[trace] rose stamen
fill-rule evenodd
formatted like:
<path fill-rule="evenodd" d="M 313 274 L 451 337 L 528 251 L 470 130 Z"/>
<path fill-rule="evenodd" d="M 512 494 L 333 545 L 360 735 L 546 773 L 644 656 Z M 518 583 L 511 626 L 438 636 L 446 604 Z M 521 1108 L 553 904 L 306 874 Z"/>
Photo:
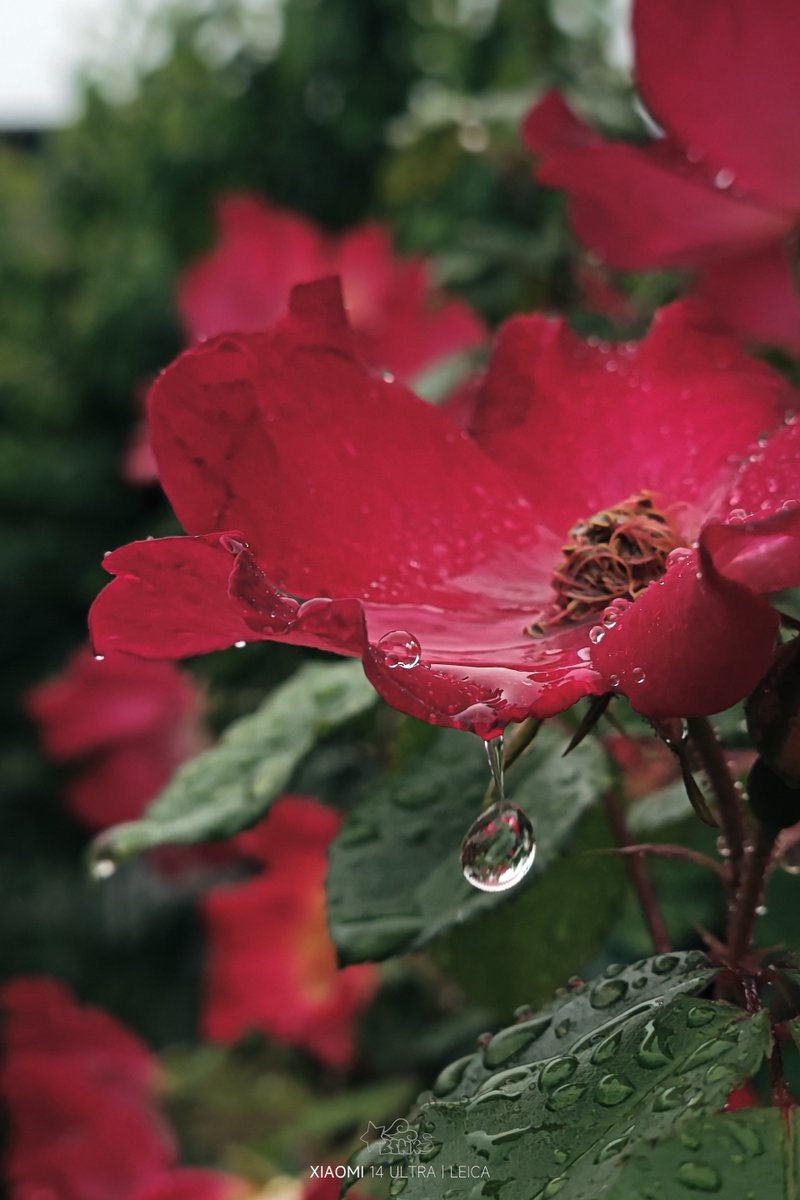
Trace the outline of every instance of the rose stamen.
<path fill-rule="evenodd" d="M 553 611 L 548 617 L 533 624 L 528 631 L 535 636 L 551 625 L 581 621 L 598 615 L 615 599 L 634 600 L 651 582 L 664 574 L 668 555 L 682 543 L 669 517 L 655 507 L 650 496 L 644 492 L 576 524 L 569 532 L 569 541 L 563 546 L 563 557 L 554 570 L 552 581 L 555 597 Z"/>

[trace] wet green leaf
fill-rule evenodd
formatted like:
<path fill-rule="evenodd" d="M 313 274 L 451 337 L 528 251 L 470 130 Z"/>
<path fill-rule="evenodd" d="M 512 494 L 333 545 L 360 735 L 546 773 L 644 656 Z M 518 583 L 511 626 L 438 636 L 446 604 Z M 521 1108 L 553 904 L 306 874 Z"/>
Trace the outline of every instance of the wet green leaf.
<path fill-rule="evenodd" d="M 794 1200 L 800 1190 L 800 1172 L 798 1168 L 798 1127 L 796 1110 L 786 1114 L 777 1108 L 761 1109 L 755 1108 L 683 1121 L 672 1135 L 659 1141 L 639 1143 L 631 1152 L 624 1154 L 618 1179 L 607 1194 L 609 1200 L 688 1200 L 691 1196 L 718 1195 L 729 1200 Z"/>
<path fill-rule="evenodd" d="M 565 759 L 560 756 L 566 742 L 564 733 L 545 727 L 530 750 L 507 774 L 508 797 L 527 811 L 537 833 L 537 858 L 529 878 L 511 893 L 489 894 L 477 891 L 464 880 L 460 865 L 460 848 L 465 833 L 479 812 L 489 778 L 482 746 L 477 739 L 452 731 L 441 731 L 427 748 L 398 770 L 367 785 L 332 846 L 328 883 L 329 925 L 343 963 L 377 959 L 421 946 L 440 934 L 537 886 L 537 878 L 558 858 L 581 817 L 609 781 L 604 756 L 599 746 L 587 741 Z"/>
<path fill-rule="evenodd" d="M 492 1037 L 478 1055 L 447 1068 L 433 1085 L 433 1098 L 420 1109 L 415 1151 L 400 1162 L 405 1179 L 404 1197 L 429 1197 L 445 1180 L 451 1197 L 475 1195 L 476 1180 L 482 1179 L 482 1195 L 502 1194 L 503 1200 L 551 1200 L 594 1200 L 599 1195 L 634 1195 L 617 1191 L 625 1157 L 639 1152 L 646 1142 L 668 1136 L 681 1121 L 719 1111 L 731 1089 L 756 1071 L 771 1046 L 767 1012 L 750 1017 L 737 1008 L 684 994 L 704 988 L 712 974 L 699 955 L 663 955 L 624 970 L 611 968 L 602 978 Z"/>
<path fill-rule="evenodd" d="M 167 843 L 191 843 L 230 836 L 258 820 L 288 784 L 297 765 L 318 739 L 364 711 L 376 700 L 376 694 L 364 676 L 360 662 L 350 661 L 331 664 L 307 664 L 283 685 L 279 686 L 255 712 L 231 724 L 216 745 L 183 765 L 141 820 L 113 827 L 101 840 L 99 853 L 118 861 L 147 848 Z"/>

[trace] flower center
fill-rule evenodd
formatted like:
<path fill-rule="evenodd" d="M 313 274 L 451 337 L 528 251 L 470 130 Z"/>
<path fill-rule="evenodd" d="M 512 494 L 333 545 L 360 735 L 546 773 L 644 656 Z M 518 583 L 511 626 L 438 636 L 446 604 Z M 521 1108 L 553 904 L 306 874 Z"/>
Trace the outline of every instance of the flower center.
<path fill-rule="evenodd" d="M 664 575 L 669 553 L 683 543 L 668 515 L 656 509 L 648 493 L 643 492 L 572 526 L 563 549 L 563 557 L 555 569 L 552 582 L 555 593 L 554 609 L 550 616 L 532 626 L 530 632 L 537 633 L 549 626 L 567 622 L 579 622 L 598 615 L 616 599 L 634 600 L 650 582 Z"/>

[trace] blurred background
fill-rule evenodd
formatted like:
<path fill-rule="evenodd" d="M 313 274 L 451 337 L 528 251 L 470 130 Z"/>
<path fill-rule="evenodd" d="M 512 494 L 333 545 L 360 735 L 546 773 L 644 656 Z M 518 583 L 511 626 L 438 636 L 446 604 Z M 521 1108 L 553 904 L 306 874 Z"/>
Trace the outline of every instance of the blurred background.
<path fill-rule="evenodd" d="M 559 194 L 536 189 L 517 127 L 530 103 L 556 84 L 604 129 L 634 137 L 647 127 L 632 95 L 627 0 L 215 0 L 171 5 L 159 0 L 35 0 L 6 8 L 0 20 L 0 472 L 3 686 L 0 732 L 0 981 L 34 975 L 54 976 L 137 1032 L 162 1057 L 169 1117 L 178 1130 L 182 1159 L 235 1171 L 260 1185 L 347 1152 L 360 1125 L 394 1117 L 443 1064 L 473 1046 L 475 1035 L 524 999 L 538 1004 L 561 978 L 492 985 L 450 971 L 454 957 L 397 959 L 384 968 L 381 990 L 359 1016 L 356 1049 L 333 1069 L 318 1052 L 263 1034 L 228 1049 L 199 1040 L 210 924 L 201 899 L 213 885 L 243 878 L 239 852 L 172 863 L 144 857 L 99 886 L 87 876 L 85 846 L 104 820 L 75 792 L 77 773 L 98 769 L 91 786 L 111 788 L 107 737 L 63 734 L 64 711 L 80 710 L 82 684 L 58 694 L 30 690 L 64 673 L 85 648 L 87 607 L 103 583 L 102 554 L 125 541 L 173 532 L 175 521 L 155 481 L 129 467 L 144 388 L 185 344 L 176 299 L 181 272 L 216 241 L 214 202 L 224 192 L 254 193 L 338 233 L 371 218 L 387 225 L 398 253 L 425 255 L 436 284 L 461 297 L 492 327 L 513 311 L 559 308 L 584 332 L 636 334 L 670 285 L 657 275 L 626 280 L 619 292 L 569 240 Z M 263 645 L 207 657 L 186 667 L 194 700 L 171 698 L 165 711 L 192 715 L 191 735 L 175 762 L 253 708 L 305 658 L 299 649 Z M 307 765 L 291 789 L 346 805 L 350 790 L 397 730 L 383 712 L 354 721 Z M 617 869 L 606 865 L 597 887 L 610 901 L 581 956 L 606 962 L 615 945 L 633 958 L 646 944 L 638 918 L 621 904 Z M 702 911 L 702 884 L 680 878 L 665 903 Z M 424 379 L 430 399 L 441 399 L 445 380 L 434 372 Z M 128 757 L 120 768 L 126 787 L 140 768 Z"/>

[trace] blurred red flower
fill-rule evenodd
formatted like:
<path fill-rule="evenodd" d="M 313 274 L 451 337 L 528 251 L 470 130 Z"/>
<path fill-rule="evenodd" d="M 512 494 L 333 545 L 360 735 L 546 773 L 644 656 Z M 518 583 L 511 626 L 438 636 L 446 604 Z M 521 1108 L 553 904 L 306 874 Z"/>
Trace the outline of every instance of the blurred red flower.
<path fill-rule="evenodd" d="M 551 93 L 528 114 L 523 131 L 528 146 L 540 158 L 539 182 L 568 191 L 571 222 L 583 242 L 615 267 L 637 270 L 659 267 L 689 268 L 696 272 L 695 294 L 724 328 L 800 353 L 800 299 L 796 284 L 798 230 L 800 226 L 800 145 L 795 124 L 800 106 L 800 28 L 796 0 L 702 0 L 636 0 L 633 19 L 637 80 L 643 100 L 666 134 L 644 146 L 606 141 L 572 113 L 557 93 Z"/>
<path fill-rule="evenodd" d="M 76 764 L 77 772 L 67 786 L 64 799 L 72 814 L 91 829 L 101 829 L 116 823 L 135 819 L 166 784 L 177 766 L 200 749 L 205 741 L 201 725 L 202 698 L 192 679 L 169 662 L 147 662 L 125 655 L 113 654 L 98 662 L 87 648 L 77 651 L 61 674 L 31 689 L 25 699 L 26 710 L 37 724 L 45 753 L 54 761 Z"/>
<path fill-rule="evenodd" d="M 231 194 L 218 201 L 219 245 L 187 268 L 179 285 L 178 304 L 188 337 L 195 340 L 227 332 L 263 332 L 287 313 L 290 290 L 296 284 L 331 275 L 340 275 L 346 305 L 362 358 L 371 365 L 409 381 L 450 354 L 480 345 L 487 335 L 482 321 L 463 301 L 442 296 L 434 289 L 428 264 L 423 258 L 400 258 L 394 252 L 389 231 L 377 223 L 363 225 L 339 235 L 328 235 L 307 218 L 250 195 Z"/>
<path fill-rule="evenodd" d="M 360 354 L 367 364 L 410 382 L 456 353 L 478 347 L 486 341 L 488 331 L 480 318 L 464 301 L 443 295 L 434 287 L 428 262 L 423 257 L 398 257 L 394 251 L 389 230 L 376 223 L 365 224 L 338 235 L 326 234 L 306 216 L 274 206 L 264 199 L 245 194 L 229 194 L 217 203 L 218 245 L 186 268 L 178 289 L 178 305 L 188 339 L 196 341 L 227 332 L 263 332 L 287 314 L 290 291 L 296 284 L 338 274 Z M 129 482 L 143 484 L 159 478 L 145 420 L 140 422 L 125 456 L 123 471 Z"/>
<path fill-rule="evenodd" d="M 159 1065 L 140 1039 L 101 1009 L 78 1004 L 68 988 L 56 980 L 43 977 L 17 978 L 0 988 L 3 1044 L 0 1089 L 8 1123 L 5 1171 L 12 1200 L 240 1200 L 246 1193 L 241 1179 L 212 1171 L 175 1168 L 175 1142 L 158 1109 Z"/>
<path fill-rule="evenodd" d="M 375 995 L 379 982 L 378 969 L 370 964 L 339 969 L 327 928 L 324 887 L 328 847 L 338 828 L 341 816 L 313 799 L 288 795 L 275 803 L 264 822 L 233 839 L 237 850 L 260 865 L 260 873 L 247 881 L 216 887 L 201 902 L 209 941 L 202 1023 L 205 1034 L 212 1040 L 231 1043 L 251 1030 L 261 1030 L 275 1040 L 305 1049 L 330 1068 L 347 1068 L 356 1052 L 356 1019 Z"/>
<path fill-rule="evenodd" d="M 391 704 L 419 718 L 494 735 L 508 722 L 560 712 L 583 695 L 621 691 L 647 716 L 692 716 L 720 711 L 749 692 L 771 661 L 779 617 L 761 596 L 799 583 L 800 426 L 786 416 L 794 394 L 779 374 L 744 355 L 732 339 L 699 329 L 685 304 L 662 310 L 644 342 L 617 346 L 584 344 L 561 320 L 519 316 L 505 325 L 475 403 L 472 440 L 403 387 L 370 374 L 358 361 L 333 280 L 295 289 L 291 315 L 270 334 L 220 338 L 184 353 L 154 386 L 150 402 L 152 436 L 165 489 L 189 536 L 134 543 L 107 556 L 104 566 L 118 577 L 96 600 L 90 617 L 95 646 L 160 658 L 205 653 L 239 641 L 275 639 L 362 657 L 368 677 Z"/>
<path fill-rule="evenodd" d="M 171 1166 L 175 1156 L 174 1142 L 158 1111 L 155 1098 L 158 1064 L 138 1038 L 101 1010 L 78 1005 L 65 985 L 43 978 L 23 978 L 4 985 L 0 992 L 3 1021 L 4 1056 L 0 1068 L 0 1087 L 10 1126 L 5 1167 L 14 1198 L 37 1196 L 45 1200 L 126 1200 Z"/>

